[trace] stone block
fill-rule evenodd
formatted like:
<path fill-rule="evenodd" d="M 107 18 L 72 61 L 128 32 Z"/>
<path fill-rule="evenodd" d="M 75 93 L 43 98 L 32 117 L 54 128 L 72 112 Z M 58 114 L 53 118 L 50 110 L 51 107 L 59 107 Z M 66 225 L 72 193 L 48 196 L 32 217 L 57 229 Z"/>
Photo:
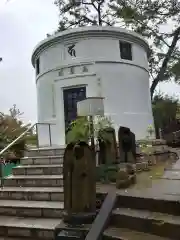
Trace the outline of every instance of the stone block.
<path fill-rule="evenodd" d="M 136 182 L 136 174 L 131 174 L 133 175 L 129 175 L 129 178 L 130 184 L 135 184 Z"/>
<path fill-rule="evenodd" d="M 37 230 L 37 234 L 36 234 L 38 238 L 45 239 L 54 239 L 54 230 L 50 230 L 40 229 L 42 230 Z"/>
<path fill-rule="evenodd" d="M 53 201 L 63 201 L 64 199 L 64 194 L 62 193 L 51 193 L 50 199 Z"/>
<path fill-rule="evenodd" d="M 24 168 L 16 167 L 17 168 L 13 168 L 13 170 L 12 170 L 14 175 L 25 175 L 26 173 Z"/>
<path fill-rule="evenodd" d="M 136 173 L 136 164 L 128 164 L 130 163 L 126 164 L 126 169 L 128 174 L 131 175 Z"/>
<path fill-rule="evenodd" d="M 33 159 L 29 158 L 22 158 L 24 159 L 20 159 L 22 160 L 20 161 L 22 165 L 29 165 L 33 164 Z"/>
<path fill-rule="evenodd" d="M 42 211 L 41 209 L 33 208 L 27 209 L 29 208 L 18 208 L 20 209 L 16 209 L 16 215 L 14 216 L 25 217 L 42 217 Z"/>
<path fill-rule="evenodd" d="M 140 162 L 138 163 L 136 163 L 136 170 L 137 172 L 141 172 L 142 170 L 142 163 Z"/>
<path fill-rule="evenodd" d="M 124 188 L 128 187 L 130 182 L 129 181 L 129 176 L 126 170 L 127 169 L 120 169 L 117 173 L 116 184 L 116 188 Z"/>
<path fill-rule="evenodd" d="M 151 156 L 150 154 L 149 161 L 153 164 L 151 165 L 156 165 L 157 162 L 156 157 L 156 156 L 152 154 Z"/>
<path fill-rule="evenodd" d="M 150 169 L 148 163 L 149 162 L 142 162 L 142 170 L 145 171 L 149 171 Z"/>
<path fill-rule="evenodd" d="M 42 209 L 42 215 L 43 217 L 54 218 L 61 218 L 62 216 L 62 210 L 58 209 Z"/>
<path fill-rule="evenodd" d="M 27 168 L 26 171 L 26 175 L 43 175 L 43 172 L 44 174 L 43 168 Z"/>
<path fill-rule="evenodd" d="M 9 217 L 9 215 L 16 216 L 17 210 L 14 208 L 12 208 L 0 207 L 0 215 L 4 215 L 4 216 L 8 215 Z"/>
<path fill-rule="evenodd" d="M 38 156 L 52 156 L 63 155 L 64 153 L 64 149 L 62 148 L 61 150 L 60 148 L 54 149 L 50 149 L 46 148 L 48 149 L 33 149 L 25 152 L 25 156 L 33 157 Z"/>
<path fill-rule="evenodd" d="M 45 201 L 50 200 L 50 193 L 42 192 L 39 193 L 35 192 L 33 193 L 31 193 L 31 200 Z"/>
<path fill-rule="evenodd" d="M 31 237 L 31 230 L 26 228 L 15 228 L 12 227 L 8 228 L 8 236 L 11 237 L 17 236 L 20 237 Z"/>
<path fill-rule="evenodd" d="M 33 179 L 24 178 L 20 179 L 15 179 L 11 178 L 13 179 L 5 179 L 4 184 L 4 186 L 14 186 L 19 187 L 17 186 L 26 187 L 57 187 L 61 187 L 63 183 L 63 179 L 52 179 L 47 178 Z"/>

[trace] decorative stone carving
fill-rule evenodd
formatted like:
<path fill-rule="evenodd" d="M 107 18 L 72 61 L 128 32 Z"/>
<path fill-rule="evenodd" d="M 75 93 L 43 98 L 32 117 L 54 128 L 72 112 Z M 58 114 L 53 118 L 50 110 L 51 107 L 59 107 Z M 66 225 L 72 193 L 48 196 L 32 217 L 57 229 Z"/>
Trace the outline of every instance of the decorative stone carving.
<path fill-rule="evenodd" d="M 73 45 L 68 46 L 68 52 L 70 56 L 75 57 L 76 57 L 76 52 L 74 48 L 75 46 L 75 44 L 71 44 Z"/>
<path fill-rule="evenodd" d="M 117 146 L 115 134 L 115 129 L 110 127 L 104 129 L 99 131 L 99 149 L 100 147 L 99 156 L 99 164 L 112 164 L 117 162 L 118 155 L 117 150 Z"/>
<path fill-rule="evenodd" d="M 104 129 L 99 131 L 99 160 L 98 158 L 99 165 L 97 168 L 97 180 L 99 181 L 108 183 L 109 182 L 115 182 L 116 180 L 116 174 L 119 168 L 118 169 L 117 160 L 118 156 L 117 151 L 117 147 L 115 135 L 115 129 L 110 127 Z"/>
<path fill-rule="evenodd" d="M 75 72 L 75 67 L 70 67 L 70 74 L 74 74 Z"/>
<path fill-rule="evenodd" d="M 96 185 L 95 172 L 96 166 L 91 149 L 86 142 L 80 142 L 76 144 L 69 143 L 65 149 L 64 160 L 64 169 L 63 173 L 64 181 L 64 208 L 65 212 L 64 217 L 65 221 L 75 221 L 72 219 L 81 219 L 90 217 L 95 215 L 96 209 Z"/>
<path fill-rule="evenodd" d="M 63 76 L 64 74 L 64 72 L 62 68 L 58 73 L 59 76 Z"/>
<path fill-rule="evenodd" d="M 63 166 L 63 171 L 64 189 L 64 209 L 66 213 L 68 216 L 71 215 L 72 207 L 72 180 L 74 164 L 74 160 L 73 151 L 74 145 L 73 143 L 69 143 L 66 148 L 64 153 Z"/>
<path fill-rule="evenodd" d="M 82 72 L 84 73 L 89 71 L 88 70 L 87 66 L 83 66 Z"/>
<path fill-rule="evenodd" d="M 131 163 L 135 163 L 136 161 L 136 150 L 135 135 L 131 132 L 129 128 L 125 127 L 120 127 L 118 133 L 119 146 L 120 160 L 122 162 Z"/>

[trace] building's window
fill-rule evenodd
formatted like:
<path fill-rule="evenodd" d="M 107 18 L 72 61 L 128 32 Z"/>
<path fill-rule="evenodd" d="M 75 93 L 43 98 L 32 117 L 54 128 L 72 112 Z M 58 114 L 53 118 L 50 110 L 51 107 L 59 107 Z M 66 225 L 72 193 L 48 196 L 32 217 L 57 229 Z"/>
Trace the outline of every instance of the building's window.
<path fill-rule="evenodd" d="M 36 63 L 36 74 L 37 76 L 40 72 L 40 62 L 39 58 L 37 58 Z"/>
<path fill-rule="evenodd" d="M 132 44 L 131 44 L 127 42 L 123 42 L 119 41 L 120 53 L 121 59 L 132 60 Z"/>

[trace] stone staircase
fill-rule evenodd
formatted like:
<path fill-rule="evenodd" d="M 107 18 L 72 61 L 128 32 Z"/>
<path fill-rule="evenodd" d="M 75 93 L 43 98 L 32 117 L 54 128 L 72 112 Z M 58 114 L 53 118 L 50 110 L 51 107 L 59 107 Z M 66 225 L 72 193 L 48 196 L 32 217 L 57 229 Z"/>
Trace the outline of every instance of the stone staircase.
<path fill-rule="evenodd" d="M 4 188 L 0 190 L 0 240 L 21 240 L 25 239 L 34 240 L 41 240 L 43 239 L 50 240 L 54 239 L 54 231 L 57 225 L 61 224 L 61 219 L 63 207 L 63 188 L 62 169 L 63 149 L 47 149 L 39 150 L 35 149 L 28 152 L 26 157 L 21 160 L 21 166 L 17 167 L 13 169 L 13 174 L 5 179 L 4 184 Z M 134 196 L 118 193 L 118 200 L 117 207 L 113 212 L 108 228 L 105 231 L 102 239 L 107 240 L 161 240 L 180 239 L 180 202 L 173 200 L 166 200 L 155 197 L 155 198 L 144 196 Z M 104 194 L 102 191 L 100 194 Z"/>
<path fill-rule="evenodd" d="M 21 160 L 22 165 L 13 169 L 13 174 L 4 180 L 4 188 L 0 190 L 0 240 L 5 239 L 10 240 L 11 238 L 16 239 L 54 239 L 54 228 L 62 221 L 61 219 L 63 207 L 63 190 L 62 186 L 63 182 L 62 175 L 62 167 L 63 149 L 39 150 L 35 149 L 28 152 L 26 157 Z"/>
<path fill-rule="evenodd" d="M 117 208 L 113 211 L 110 223 L 106 233 L 109 237 L 106 239 L 139 240 L 168 240 L 172 239 L 176 240 L 180 239 L 180 201 L 173 196 L 167 196 L 167 198 L 164 196 L 157 196 L 156 194 L 153 196 L 149 196 L 143 195 L 143 190 L 140 196 L 132 196 L 129 194 L 118 194 Z"/>

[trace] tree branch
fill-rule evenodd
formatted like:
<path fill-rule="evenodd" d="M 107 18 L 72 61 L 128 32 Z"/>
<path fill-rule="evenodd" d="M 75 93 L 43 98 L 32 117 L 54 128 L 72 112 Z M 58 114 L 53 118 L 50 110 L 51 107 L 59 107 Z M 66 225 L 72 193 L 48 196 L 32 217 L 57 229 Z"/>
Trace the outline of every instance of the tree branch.
<path fill-rule="evenodd" d="M 134 19 L 134 20 L 143 26 L 145 26 L 147 28 L 159 39 L 168 47 L 170 47 L 170 46 L 163 38 L 163 37 L 158 35 L 152 28 L 147 25 L 146 25 L 142 22 L 138 20 Z"/>
<path fill-rule="evenodd" d="M 151 99 L 152 99 L 155 89 L 159 82 L 160 81 L 162 80 L 166 71 L 168 64 L 169 61 L 176 46 L 180 33 L 180 27 L 178 27 L 174 33 L 174 36 L 171 44 L 167 52 L 166 56 L 163 61 L 162 64 L 162 65 L 158 74 L 154 80 L 152 84 L 150 89 L 151 95 Z"/>

